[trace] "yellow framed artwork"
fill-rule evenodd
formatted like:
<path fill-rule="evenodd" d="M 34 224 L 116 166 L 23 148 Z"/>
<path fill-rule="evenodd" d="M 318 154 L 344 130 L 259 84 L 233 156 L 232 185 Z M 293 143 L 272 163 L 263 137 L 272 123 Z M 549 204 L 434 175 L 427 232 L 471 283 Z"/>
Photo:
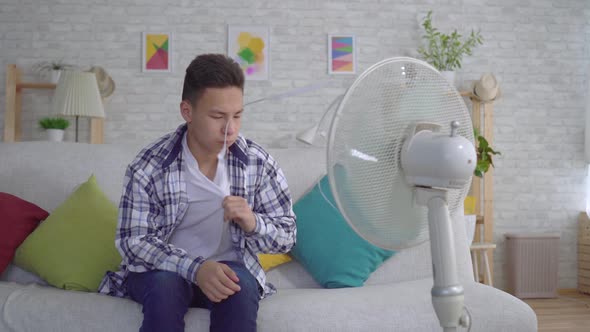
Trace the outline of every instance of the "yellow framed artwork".
<path fill-rule="evenodd" d="M 172 49 L 171 34 L 169 33 L 156 32 L 152 33 L 146 32 L 142 32 L 142 72 L 172 72 Z"/>

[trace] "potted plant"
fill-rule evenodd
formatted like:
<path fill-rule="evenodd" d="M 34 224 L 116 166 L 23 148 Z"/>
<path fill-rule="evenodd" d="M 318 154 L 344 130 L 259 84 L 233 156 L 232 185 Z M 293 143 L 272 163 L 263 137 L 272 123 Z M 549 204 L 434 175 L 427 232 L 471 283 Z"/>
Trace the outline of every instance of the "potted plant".
<path fill-rule="evenodd" d="M 476 167 L 474 171 L 474 175 L 482 178 L 484 174 L 488 171 L 490 166 L 494 167 L 492 157 L 495 155 L 501 155 L 501 153 L 493 149 L 485 138 L 486 137 L 481 136 L 477 128 L 474 128 L 474 138 L 477 143 L 476 151 L 477 157 L 477 163 Z"/>
<path fill-rule="evenodd" d="M 479 31 L 475 32 L 472 30 L 467 39 L 462 40 L 462 35 L 458 33 L 456 29 L 450 34 L 444 34 L 432 26 L 432 11 L 429 11 L 422 23 L 424 34 L 422 37 L 427 43 L 426 47 L 422 46 L 418 49 L 419 54 L 423 57 L 423 59 L 432 65 L 444 75 L 453 86 L 455 74 L 454 69 L 461 68 L 461 62 L 464 55 L 472 55 L 472 49 L 478 45 L 483 44 L 483 39 Z"/>
<path fill-rule="evenodd" d="M 483 178 L 484 174 L 489 170 L 490 166 L 494 167 L 493 160 L 493 155 L 502 155 L 499 151 L 494 150 L 490 145 L 486 138 L 480 134 L 476 127 L 474 130 L 474 140 L 477 142 L 476 147 L 477 163 L 474 172 L 474 176 Z M 477 210 L 475 212 L 476 197 L 472 196 L 467 196 L 464 203 L 465 209 L 465 216 L 467 236 L 470 244 L 472 243 L 475 232 Z"/>
<path fill-rule="evenodd" d="M 75 67 L 69 64 L 64 63 L 62 60 L 57 60 L 55 61 L 43 61 L 38 63 L 33 66 L 33 70 L 37 73 L 42 76 L 49 76 L 50 82 L 56 84 L 58 81 L 62 70 L 70 69 Z"/>
<path fill-rule="evenodd" d="M 61 142 L 63 139 L 65 129 L 69 127 L 69 121 L 63 118 L 57 117 L 54 118 L 50 117 L 46 117 L 39 120 L 39 124 L 41 128 L 45 129 L 47 133 L 47 137 L 49 141 Z"/>

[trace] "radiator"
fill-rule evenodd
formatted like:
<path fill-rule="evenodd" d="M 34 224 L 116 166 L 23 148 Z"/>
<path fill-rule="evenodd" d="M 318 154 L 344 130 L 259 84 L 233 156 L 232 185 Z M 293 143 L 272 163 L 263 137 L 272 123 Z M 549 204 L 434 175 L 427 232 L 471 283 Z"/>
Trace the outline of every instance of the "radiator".
<path fill-rule="evenodd" d="M 558 279 L 559 234 L 517 234 L 506 234 L 507 274 L 507 281 L 508 291 L 518 298 L 552 298 L 557 297 Z"/>

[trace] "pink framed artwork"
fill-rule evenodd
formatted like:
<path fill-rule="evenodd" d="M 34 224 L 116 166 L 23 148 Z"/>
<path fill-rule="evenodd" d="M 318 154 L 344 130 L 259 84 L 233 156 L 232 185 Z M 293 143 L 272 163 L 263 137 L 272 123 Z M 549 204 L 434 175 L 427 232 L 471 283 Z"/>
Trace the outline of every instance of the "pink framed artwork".
<path fill-rule="evenodd" d="M 348 34 L 330 34 L 328 37 L 328 74 L 356 74 L 356 53 L 355 36 Z"/>

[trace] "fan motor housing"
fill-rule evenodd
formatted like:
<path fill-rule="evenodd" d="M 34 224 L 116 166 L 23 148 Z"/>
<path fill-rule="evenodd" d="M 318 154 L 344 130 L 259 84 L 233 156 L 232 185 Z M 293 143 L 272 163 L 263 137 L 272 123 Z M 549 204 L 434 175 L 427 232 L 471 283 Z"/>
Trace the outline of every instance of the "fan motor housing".
<path fill-rule="evenodd" d="M 454 189 L 461 188 L 469 182 L 475 168 L 477 159 L 475 149 L 472 143 L 467 139 L 458 135 L 452 136 L 440 133 L 436 133 L 430 130 L 422 130 L 417 132 L 406 140 L 402 149 L 401 162 L 408 184 L 418 186 L 448 188 Z"/>

